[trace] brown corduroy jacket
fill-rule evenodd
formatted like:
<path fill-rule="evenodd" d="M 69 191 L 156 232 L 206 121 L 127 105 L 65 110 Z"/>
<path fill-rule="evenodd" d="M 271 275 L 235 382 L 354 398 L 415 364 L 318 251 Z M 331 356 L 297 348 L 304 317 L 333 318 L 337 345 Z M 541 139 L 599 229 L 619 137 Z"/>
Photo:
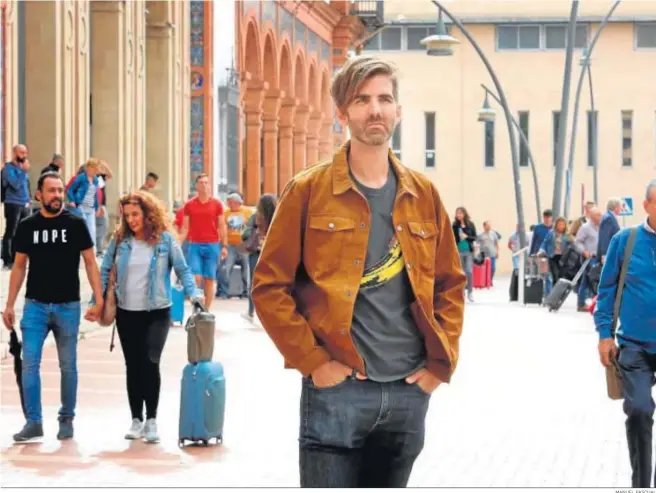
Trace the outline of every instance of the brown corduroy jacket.
<path fill-rule="evenodd" d="M 336 153 L 331 161 L 308 169 L 293 178 L 283 191 L 254 273 L 252 297 L 260 321 L 285 359 L 286 367 L 295 368 L 307 377 L 326 361 L 336 360 L 365 374 L 365 365 L 352 340 L 350 332 L 355 302 L 364 269 L 370 222 L 368 203 L 350 177 L 347 159 L 348 142 Z M 457 364 L 460 338 L 463 324 L 465 278 L 448 215 L 433 184 L 424 176 L 402 166 L 390 151 L 390 160 L 398 178 L 398 188 L 392 215 L 394 225 L 416 301 L 410 306 L 414 321 L 424 337 L 427 353 L 427 369 L 442 381 L 448 382 Z"/>

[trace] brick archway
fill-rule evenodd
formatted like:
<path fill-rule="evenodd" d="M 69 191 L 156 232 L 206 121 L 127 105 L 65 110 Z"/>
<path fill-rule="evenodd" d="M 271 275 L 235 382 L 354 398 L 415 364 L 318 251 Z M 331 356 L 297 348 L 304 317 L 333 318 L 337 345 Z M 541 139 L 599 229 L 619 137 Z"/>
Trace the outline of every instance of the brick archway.
<path fill-rule="evenodd" d="M 279 128 L 278 151 L 279 155 L 278 164 L 278 193 L 282 192 L 286 184 L 292 177 L 294 173 L 294 169 L 293 165 L 294 157 L 293 135 L 295 115 L 297 104 L 297 100 L 294 96 L 294 68 L 291 54 L 292 52 L 288 37 L 286 35 L 280 45 L 280 56 L 279 71 L 280 89 L 284 94 L 281 103 L 279 114 Z"/>
<path fill-rule="evenodd" d="M 307 138 L 307 128 L 310 110 L 308 102 L 307 77 L 306 61 L 302 51 L 298 50 L 295 58 L 294 69 L 294 81 L 295 97 L 297 101 L 294 123 L 294 160 L 293 165 L 294 175 L 306 168 L 307 164 L 307 152 L 306 148 Z"/>

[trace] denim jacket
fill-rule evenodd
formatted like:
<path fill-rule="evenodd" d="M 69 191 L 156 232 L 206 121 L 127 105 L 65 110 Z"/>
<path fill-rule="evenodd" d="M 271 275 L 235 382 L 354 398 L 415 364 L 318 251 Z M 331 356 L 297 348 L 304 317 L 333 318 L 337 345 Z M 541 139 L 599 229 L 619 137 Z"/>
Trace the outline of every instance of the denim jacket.
<path fill-rule="evenodd" d="M 155 310 L 170 307 L 172 303 L 170 273 L 173 267 L 178 277 L 182 280 L 186 294 L 191 298 L 199 297 L 200 293 L 197 288 L 191 271 L 186 263 L 179 245 L 170 232 L 164 232 L 161 236 L 160 241 L 154 247 L 154 254 L 151 261 L 148 284 L 148 310 Z M 126 291 L 127 271 L 129 264 L 132 247 L 131 238 L 126 238 L 117 246 L 113 237 L 109 244 L 101 266 L 101 272 L 102 292 L 104 293 L 107 287 L 115 253 L 116 251 L 116 293 L 117 305 L 121 307 Z"/>
<path fill-rule="evenodd" d="M 17 165 L 12 162 L 7 162 L 1 172 L 2 187 L 5 188 L 5 203 L 24 206 L 30 202 L 29 183 L 29 174 Z"/>
<path fill-rule="evenodd" d="M 82 172 L 75 178 L 68 191 L 67 194 L 68 201 L 75 203 L 78 208 L 83 202 L 89 186 L 89 181 L 86 173 Z M 98 194 L 96 193 L 94 197 L 94 210 L 99 208 Z M 93 182 L 97 189 L 99 183 L 97 175 L 93 180 Z"/>
<path fill-rule="evenodd" d="M 547 235 L 543 241 L 539 251 L 545 253 L 546 257 L 551 258 L 555 255 L 556 243 L 556 239 L 553 229 Z M 565 249 L 571 240 L 568 234 L 563 234 L 562 238 L 561 249 L 561 255 L 565 250 Z"/>

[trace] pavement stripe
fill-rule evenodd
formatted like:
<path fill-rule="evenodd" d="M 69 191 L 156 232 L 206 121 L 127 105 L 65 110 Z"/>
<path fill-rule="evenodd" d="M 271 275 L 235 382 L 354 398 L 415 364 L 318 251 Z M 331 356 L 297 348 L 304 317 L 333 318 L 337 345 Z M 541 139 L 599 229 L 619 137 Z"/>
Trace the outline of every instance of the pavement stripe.
<path fill-rule="evenodd" d="M 19 447 L 2 452 L 2 462 L 31 462 L 44 463 L 67 464 L 90 464 L 109 461 L 107 459 L 102 459 L 91 457 L 84 457 L 65 455 L 58 456 L 56 455 L 22 454 Z M 179 460 L 171 459 L 144 459 L 136 457 L 122 458 L 112 457 L 109 462 L 118 465 L 132 466 L 171 467 L 188 466 L 192 465 L 196 461 L 186 460 L 182 456 Z"/>

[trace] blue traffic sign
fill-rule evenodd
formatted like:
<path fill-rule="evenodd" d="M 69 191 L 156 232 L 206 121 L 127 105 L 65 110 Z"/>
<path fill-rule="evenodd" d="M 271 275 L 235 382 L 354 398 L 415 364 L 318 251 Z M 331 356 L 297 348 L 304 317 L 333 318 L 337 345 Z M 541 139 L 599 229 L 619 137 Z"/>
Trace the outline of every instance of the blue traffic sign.
<path fill-rule="evenodd" d="M 631 216 L 634 214 L 633 203 L 633 199 L 630 197 L 624 197 L 620 200 L 622 200 L 622 206 L 621 210 L 619 214 L 621 216 Z"/>

